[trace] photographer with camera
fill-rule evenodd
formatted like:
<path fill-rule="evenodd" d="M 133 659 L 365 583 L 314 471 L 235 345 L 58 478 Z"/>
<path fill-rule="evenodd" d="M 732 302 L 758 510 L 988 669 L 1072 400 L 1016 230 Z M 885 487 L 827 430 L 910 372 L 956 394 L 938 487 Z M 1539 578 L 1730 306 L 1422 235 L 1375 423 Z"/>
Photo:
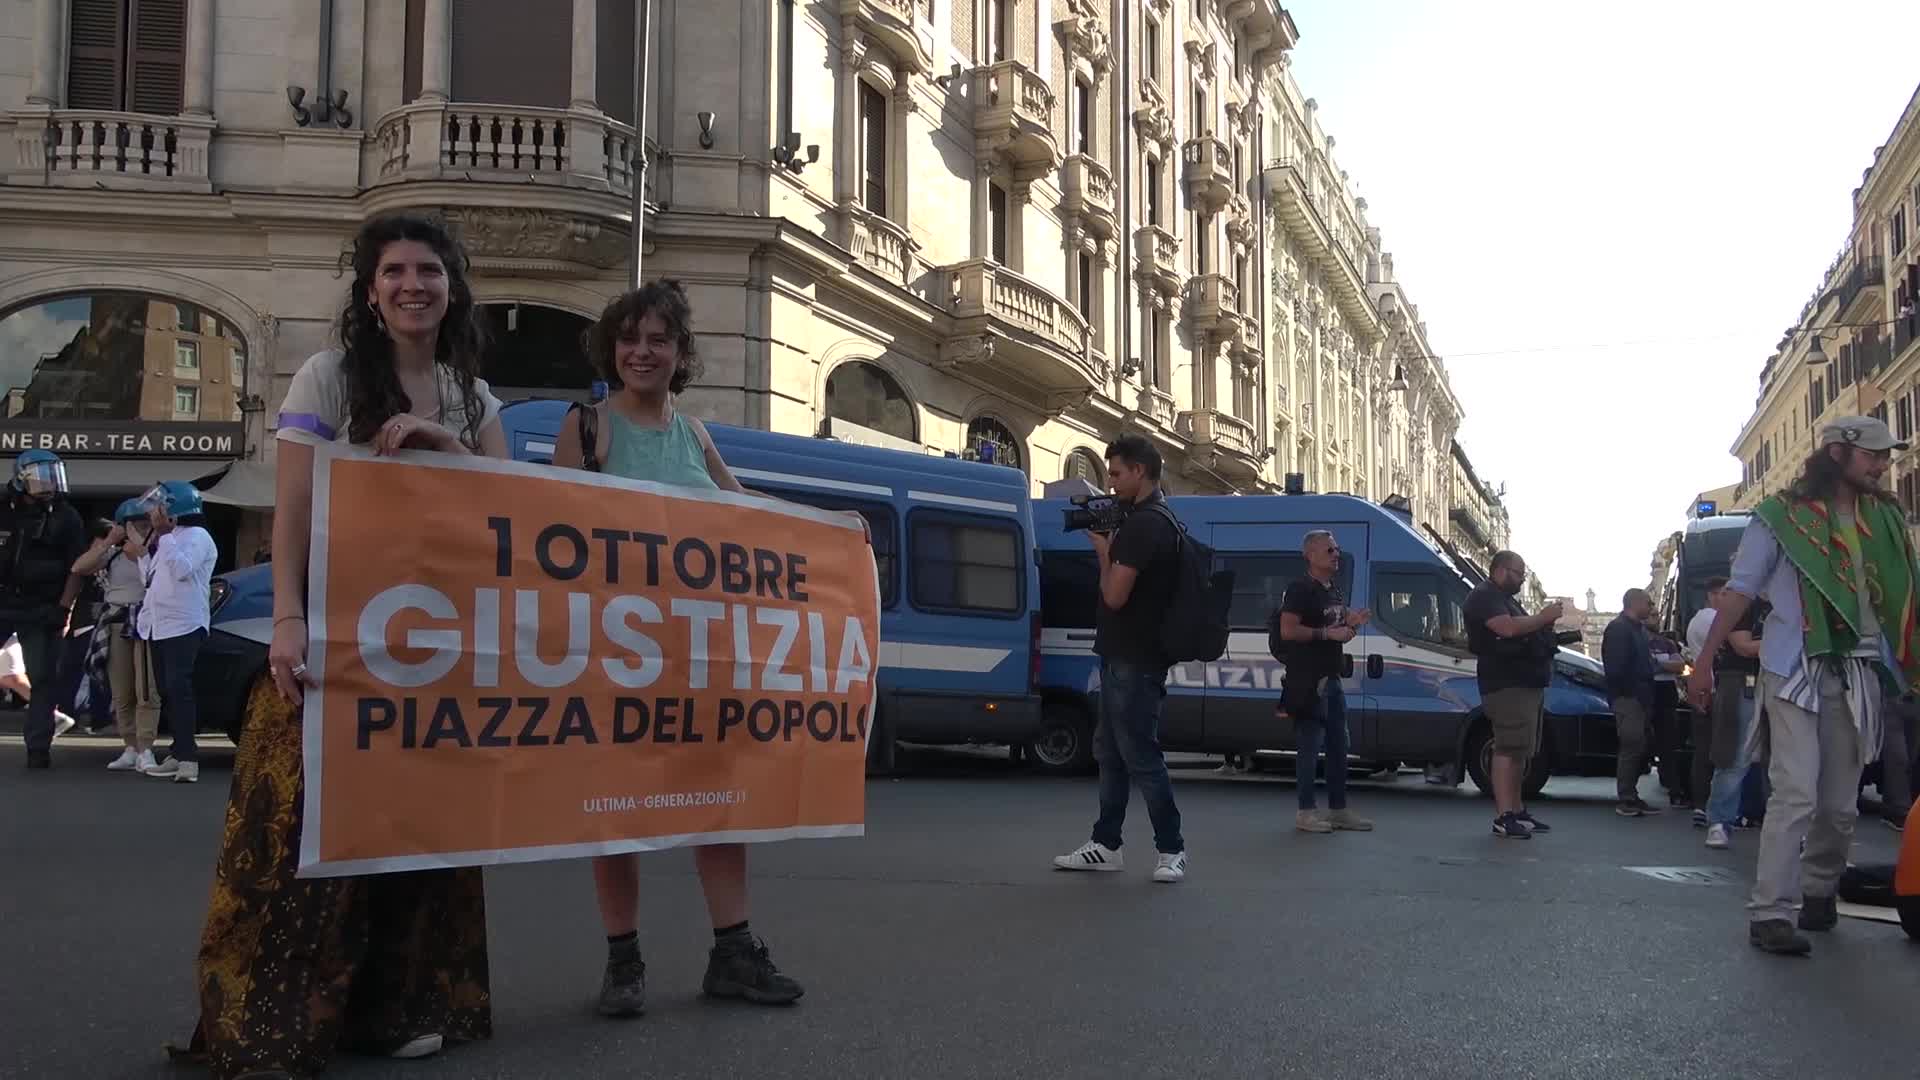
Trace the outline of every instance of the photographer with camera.
<path fill-rule="evenodd" d="M 1184 879 L 1187 863 L 1180 818 L 1159 740 L 1159 725 L 1170 659 L 1160 631 L 1174 599 L 1183 537 L 1159 487 L 1163 464 L 1159 452 L 1141 435 L 1126 435 L 1106 447 L 1109 481 L 1116 503 L 1082 507 L 1072 522 L 1084 522 L 1098 560 L 1100 600 L 1096 618 L 1095 652 L 1100 658 L 1100 714 L 1093 741 L 1099 769 L 1099 814 L 1088 842 L 1053 861 L 1062 870 L 1118 872 L 1123 869 L 1122 830 L 1132 783 L 1138 785 L 1152 821 L 1158 857 L 1152 880 L 1170 884 Z"/>
<path fill-rule="evenodd" d="M 1490 776 L 1496 808 L 1492 831 L 1495 836 L 1527 840 L 1535 833 L 1550 831 L 1548 826 L 1531 815 L 1522 802 L 1523 779 L 1538 745 L 1545 690 L 1550 682 L 1559 639 L 1552 629 L 1563 614 L 1563 605 L 1556 600 L 1529 616 L 1515 598 L 1525 585 L 1526 565 L 1518 553 L 1502 550 L 1492 558 L 1488 581 L 1471 592 L 1464 611 L 1470 651 L 1478 658 L 1477 677 L 1484 712 L 1490 725 L 1493 743 Z"/>

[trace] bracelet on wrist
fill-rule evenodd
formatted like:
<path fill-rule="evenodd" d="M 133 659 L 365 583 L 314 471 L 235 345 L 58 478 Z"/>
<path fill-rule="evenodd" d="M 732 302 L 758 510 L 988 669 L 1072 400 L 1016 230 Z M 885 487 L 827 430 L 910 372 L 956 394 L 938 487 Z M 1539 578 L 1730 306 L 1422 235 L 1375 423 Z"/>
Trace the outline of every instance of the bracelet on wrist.
<path fill-rule="evenodd" d="M 305 622 L 305 615 L 291 615 L 279 617 L 274 620 L 273 625 L 277 628 L 281 623 L 296 620 Z"/>

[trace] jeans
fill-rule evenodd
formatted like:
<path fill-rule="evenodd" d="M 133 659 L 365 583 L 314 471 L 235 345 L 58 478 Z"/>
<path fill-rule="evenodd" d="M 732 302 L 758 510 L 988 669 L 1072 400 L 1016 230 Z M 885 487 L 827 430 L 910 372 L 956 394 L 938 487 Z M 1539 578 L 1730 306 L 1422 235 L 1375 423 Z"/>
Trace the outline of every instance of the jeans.
<path fill-rule="evenodd" d="M 161 690 L 161 717 L 173 734 L 169 756 L 182 763 L 197 762 L 196 733 L 198 714 L 192 678 L 197 658 L 207 637 L 207 631 L 203 629 L 185 635 L 151 642 L 153 664 Z"/>
<path fill-rule="evenodd" d="M 1295 717 L 1297 794 L 1299 810 L 1315 809 L 1315 783 L 1318 761 L 1323 745 L 1326 756 L 1326 778 L 1329 809 L 1338 810 L 1346 808 L 1346 784 L 1348 772 L 1349 737 L 1344 689 L 1339 678 L 1326 678 L 1319 696 L 1320 707 L 1315 715 L 1302 714 Z"/>
<path fill-rule="evenodd" d="M 1733 735 L 1733 748 L 1730 752 L 1718 742 L 1729 733 L 1724 730 L 1715 731 L 1709 755 L 1714 759 L 1706 808 L 1709 824 L 1732 825 L 1740 815 L 1742 792 L 1750 764 L 1742 755 L 1756 709 L 1756 701 L 1747 688 L 1743 677 L 1717 679 L 1715 711 L 1722 707 L 1720 694 L 1731 695 L 1731 702 L 1737 702 L 1738 718 Z M 1696 745 L 1695 755 L 1707 756 L 1709 751 Z M 1722 761 L 1729 763 L 1720 767 Z"/>
<path fill-rule="evenodd" d="M 58 697 L 57 676 L 61 649 L 64 644 L 60 624 L 28 622 L 9 624 L 0 621 L 0 646 L 11 635 L 18 635 L 26 678 L 33 688 L 23 732 L 25 748 L 30 752 L 47 752 L 51 746 L 55 726 L 54 715 Z"/>
<path fill-rule="evenodd" d="M 1841 675 L 1829 669 L 1820 672 L 1820 711 L 1815 715 L 1778 697 L 1782 679 L 1768 672 L 1762 679 L 1769 721 L 1771 794 L 1761 835 L 1749 910 L 1752 921 L 1790 919 L 1803 896 L 1835 897 L 1838 880 L 1845 867 L 1857 817 L 1857 792 L 1863 758 L 1854 719 L 1849 713 Z"/>
<path fill-rule="evenodd" d="M 1165 694 L 1167 669 L 1120 660 L 1101 661 L 1100 716 L 1094 735 L 1094 753 L 1099 769 L 1099 814 L 1090 839 L 1114 851 L 1122 846 L 1122 830 L 1132 785 L 1138 785 L 1152 822 L 1157 851 L 1170 854 L 1184 851 L 1181 821 L 1158 736 L 1160 713 Z"/>

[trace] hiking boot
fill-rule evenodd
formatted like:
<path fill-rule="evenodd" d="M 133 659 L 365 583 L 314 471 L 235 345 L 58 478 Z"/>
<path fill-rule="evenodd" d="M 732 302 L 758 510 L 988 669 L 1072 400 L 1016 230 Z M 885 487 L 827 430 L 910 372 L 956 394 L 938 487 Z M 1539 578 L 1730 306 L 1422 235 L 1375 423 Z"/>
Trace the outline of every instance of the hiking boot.
<path fill-rule="evenodd" d="M 769 950 L 758 938 L 746 933 L 726 935 L 716 941 L 710 954 L 709 965 L 703 981 L 703 991 L 710 996 L 744 999 L 759 1004 L 789 1004 L 799 999 L 805 992 L 799 983 L 781 972 L 771 960 Z"/>
<path fill-rule="evenodd" d="M 1811 951 L 1811 942 L 1796 931 L 1786 919 L 1772 919 L 1750 923 L 1749 943 L 1765 952 L 1780 955 L 1808 955 Z"/>
<path fill-rule="evenodd" d="M 1296 830 L 1300 832 L 1322 834 L 1330 833 L 1335 830 L 1327 814 L 1317 809 L 1303 809 L 1296 812 Z"/>
<path fill-rule="evenodd" d="M 1818 897 L 1805 895 L 1798 919 L 1798 927 L 1803 930 L 1821 932 L 1833 930 L 1838 923 L 1837 901 L 1835 896 Z"/>
<path fill-rule="evenodd" d="M 602 1015 L 621 1018 L 636 1017 L 645 1011 L 645 975 L 646 967 L 636 947 L 630 952 L 612 951 L 607 962 L 597 1008 Z"/>
<path fill-rule="evenodd" d="M 1371 820 L 1363 817 L 1346 808 L 1330 810 L 1327 818 L 1328 824 L 1336 831 L 1372 831 L 1375 825 Z"/>

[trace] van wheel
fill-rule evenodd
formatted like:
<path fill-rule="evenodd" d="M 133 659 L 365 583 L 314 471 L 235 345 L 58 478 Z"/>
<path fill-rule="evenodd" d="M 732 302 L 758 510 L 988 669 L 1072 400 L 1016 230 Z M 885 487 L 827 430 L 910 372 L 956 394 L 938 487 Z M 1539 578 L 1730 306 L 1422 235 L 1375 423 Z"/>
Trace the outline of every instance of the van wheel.
<path fill-rule="evenodd" d="M 1478 790 L 1489 797 L 1493 795 L 1491 777 L 1493 742 L 1490 727 L 1483 724 L 1477 725 L 1469 736 L 1465 763 L 1467 772 Z M 1536 752 L 1523 779 L 1522 788 L 1523 798 L 1532 799 L 1541 793 L 1552 774 L 1546 749 L 1542 745 Z"/>
<path fill-rule="evenodd" d="M 1911 940 L 1920 941 L 1920 896 L 1902 896 L 1896 898 L 1896 906 L 1902 925 Z"/>
<path fill-rule="evenodd" d="M 1083 710 L 1065 705 L 1046 705 L 1043 710 L 1040 732 L 1028 747 L 1028 756 L 1036 771 L 1052 775 L 1082 775 L 1093 768 L 1092 725 Z"/>
<path fill-rule="evenodd" d="M 865 774 L 869 777 L 885 777 L 897 773 L 897 745 L 884 714 L 876 704 L 870 718 L 870 731 L 867 745 Z"/>

